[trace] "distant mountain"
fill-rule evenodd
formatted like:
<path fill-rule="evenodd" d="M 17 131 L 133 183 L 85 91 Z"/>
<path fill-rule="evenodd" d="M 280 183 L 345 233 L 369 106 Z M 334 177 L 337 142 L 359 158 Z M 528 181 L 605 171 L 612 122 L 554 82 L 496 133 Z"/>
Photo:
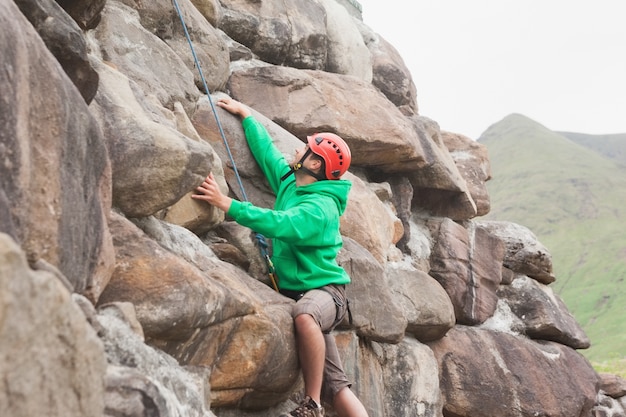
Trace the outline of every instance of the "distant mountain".
<path fill-rule="evenodd" d="M 478 140 L 488 148 L 493 178 L 487 184 L 491 201 L 491 212 L 484 218 L 510 221 L 526 226 L 531 229 L 552 254 L 557 281 L 551 286 L 563 299 L 592 341 L 592 348 L 580 352 L 595 363 L 626 358 L 626 218 L 626 134 L 596 136 L 565 132 L 555 132 L 522 115 L 512 114 L 490 127 Z"/>
<path fill-rule="evenodd" d="M 569 132 L 556 132 L 561 134 L 574 142 L 591 149 L 622 164 L 626 165 L 626 134 L 617 134 L 593 135 Z"/>

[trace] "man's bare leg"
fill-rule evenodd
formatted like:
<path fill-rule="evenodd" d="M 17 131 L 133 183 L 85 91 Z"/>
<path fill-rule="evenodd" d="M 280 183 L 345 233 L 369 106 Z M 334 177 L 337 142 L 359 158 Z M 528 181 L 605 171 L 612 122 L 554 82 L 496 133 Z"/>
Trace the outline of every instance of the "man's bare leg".
<path fill-rule="evenodd" d="M 320 327 L 313 317 L 308 314 L 300 314 L 294 319 L 295 325 L 299 359 L 305 386 L 305 394 L 309 396 L 319 404 L 321 404 L 320 400 L 325 358 L 325 341 Z"/>
<path fill-rule="evenodd" d="M 361 402 L 351 390 L 349 387 L 345 387 L 335 395 L 333 402 L 333 408 L 339 417 L 368 417 L 368 413 Z"/>

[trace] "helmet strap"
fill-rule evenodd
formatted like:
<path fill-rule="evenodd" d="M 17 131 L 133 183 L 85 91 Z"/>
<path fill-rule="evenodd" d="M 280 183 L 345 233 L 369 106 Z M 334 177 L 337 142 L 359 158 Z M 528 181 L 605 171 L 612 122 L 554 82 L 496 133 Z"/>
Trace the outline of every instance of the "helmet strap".
<path fill-rule="evenodd" d="M 285 174 L 281 177 L 281 181 L 283 181 L 296 171 L 301 170 L 306 173 L 310 175 L 318 180 L 326 180 L 325 176 L 322 174 L 315 173 L 307 168 L 303 166 L 305 160 L 312 152 L 310 148 L 309 148 L 297 163 L 295 163 L 293 167 Z"/>
<path fill-rule="evenodd" d="M 318 180 L 325 180 L 327 179 L 324 175 L 320 173 L 316 173 L 312 171 L 307 168 L 302 166 L 298 169 L 317 179 Z"/>

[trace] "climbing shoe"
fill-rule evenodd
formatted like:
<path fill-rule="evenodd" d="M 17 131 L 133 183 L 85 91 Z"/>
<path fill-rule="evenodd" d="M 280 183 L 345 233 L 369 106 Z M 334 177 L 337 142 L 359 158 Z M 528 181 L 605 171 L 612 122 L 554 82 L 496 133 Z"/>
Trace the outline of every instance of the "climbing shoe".
<path fill-rule="evenodd" d="M 313 399 L 308 396 L 307 395 L 298 406 L 293 410 L 289 413 L 285 414 L 281 414 L 281 417 L 324 417 L 324 411 L 323 407 L 317 405 Z"/>

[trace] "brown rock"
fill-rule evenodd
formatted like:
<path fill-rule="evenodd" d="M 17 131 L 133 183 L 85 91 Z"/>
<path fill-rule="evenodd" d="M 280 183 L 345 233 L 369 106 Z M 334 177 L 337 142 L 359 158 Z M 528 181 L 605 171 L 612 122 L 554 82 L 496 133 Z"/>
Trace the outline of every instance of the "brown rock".
<path fill-rule="evenodd" d="M 183 364 L 211 368 L 212 401 L 217 406 L 239 406 L 245 408 L 269 407 L 286 398 L 298 373 L 290 309 L 291 301 L 246 275 L 238 268 L 205 255 L 198 249 L 193 258 L 185 254 L 189 248 L 202 243 L 186 229 L 171 226 L 159 229 L 152 221 L 139 223 L 157 237 L 158 242 L 151 239 L 129 221 L 116 214 L 111 225 L 115 238 L 117 265 L 113 278 L 99 300 L 103 304 L 118 301 L 130 302 L 134 305 L 148 342 L 171 355 Z"/>
<path fill-rule="evenodd" d="M 353 77 L 323 72 L 273 66 L 260 66 L 233 72 L 229 84 L 233 97 L 262 113 L 302 140 L 307 136 L 317 131 L 335 131 L 351 146 L 353 165 L 368 166 L 387 171 L 412 170 L 419 166 L 422 159 L 420 144 L 413 126 L 405 116 L 372 85 Z M 347 96 L 343 91 L 351 91 Z"/>
<path fill-rule="evenodd" d="M 53 0 L 18 0 L 16 3 L 35 28 L 50 51 L 55 57 L 81 94 L 87 105 L 91 102 L 95 95 L 98 87 L 98 74 L 89 62 L 87 45 L 83 33 L 74 20 Z M 99 16 L 99 11 L 95 11 L 96 15 Z M 102 0 L 100 6 L 105 5 Z"/>
<path fill-rule="evenodd" d="M 417 95 L 416 88 L 411 75 L 402 58 L 396 49 L 388 42 L 365 25 L 360 25 L 361 31 L 366 44 L 372 55 L 373 78 L 372 83 L 376 87 L 393 103 L 398 107 L 403 109 L 404 113 L 418 114 L 418 107 L 416 99 Z"/>
<path fill-rule="evenodd" d="M 184 107 L 190 109 L 198 94 L 207 94 L 182 24 L 171 2 L 166 0 L 134 1 L 123 2 L 134 8 L 130 13 L 122 12 L 126 15 L 138 13 L 141 28 L 133 25 L 119 25 L 107 19 L 107 24 L 113 25 L 123 31 L 125 36 L 132 39 L 141 38 L 141 42 L 151 44 L 159 40 L 165 43 L 169 48 L 157 47 L 158 55 L 154 49 L 134 48 L 132 42 L 124 41 L 124 37 L 113 39 L 100 39 L 101 43 L 107 45 L 107 54 L 116 58 L 110 60 L 116 63 L 121 62 L 126 70 L 125 74 L 143 86 L 142 80 L 150 80 L 151 73 L 140 69 L 134 61 L 143 60 L 155 66 L 150 69 L 157 76 L 151 80 L 162 86 L 174 95 L 178 92 L 165 85 L 186 80 L 187 72 L 180 67 L 169 67 L 176 59 L 171 53 L 176 54 L 192 74 L 197 90 L 180 97 Z M 178 5 L 193 43 L 193 50 L 201 68 L 209 92 L 223 90 L 229 76 L 230 54 L 222 32 L 215 28 L 217 16 L 206 18 L 212 12 L 221 15 L 221 9 L 218 2 L 206 1 L 179 1 Z M 170 71 L 177 72 L 172 79 L 158 76 Z M 123 53 L 129 46 L 132 50 L 132 58 Z M 107 13 L 115 8 L 107 5 Z M 169 108 L 169 101 L 161 102 Z M 109 38 L 119 34 L 109 33 Z M 193 6 L 202 5 L 201 9 Z M 115 50 L 108 49 L 114 45 Z"/>
<path fill-rule="evenodd" d="M 443 131 L 442 138 L 444 143 L 448 149 L 461 175 L 466 181 L 472 199 L 476 204 L 476 216 L 483 216 L 489 213 L 490 209 L 490 199 L 486 185 L 486 181 L 491 180 L 491 171 L 489 159 L 486 146 L 483 145 L 461 134 L 456 134 Z"/>
<path fill-rule="evenodd" d="M 212 26 L 217 27 L 218 22 L 222 12 L 220 4 L 218 0 L 190 0 L 202 15 Z"/>
<path fill-rule="evenodd" d="M 296 381 L 300 375 L 290 309 L 277 305 L 266 307 L 264 314 L 247 316 L 211 328 L 206 335 L 207 340 L 219 346 L 219 365 L 215 367 L 210 379 L 212 402 L 216 407 L 238 405 L 243 408 L 256 409 L 270 406 L 286 399 L 294 387 Z M 201 356 L 194 356 L 189 363 L 194 364 Z M 232 324 L 231 331 L 223 333 Z M 202 353 L 201 349 L 197 351 L 197 355 Z"/>
<path fill-rule="evenodd" d="M 590 340 L 567 308 L 562 300 L 552 289 L 525 276 L 518 276 L 511 285 L 503 286 L 497 292 L 499 297 L 507 302 L 512 310 L 522 321 L 525 325 L 525 333 L 531 338 L 558 342 L 576 349 L 585 349 L 590 347 Z"/>
<path fill-rule="evenodd" d="M 444 219 L 440 222 L 431 222 L 437 225 L 433 233 L 435 240 L 430 260 L 431 268 L 429 274 L 439 281 L 450 297 L 454 306 L 457 323 L 468 324 L 478 324 L 483 322 L 493 315 L 497 304 L 496 290 L 501 280 L 501 261 L 504 255 L 504 247 L 500 241 L 470 224 L 468 229 L 448 219 Z"/>
<path fill-rule="evenodd" d="M 401 265 L 388 264 L 385 272 L 391 289 L 393 293 L 393 302 L 401 308 L 408 322 L 406 331 L 414 336 L 421 342 L 426 342 L 438 339 L 444 336 L 446 332 L 454 326 L 455 322 L 454 308 L 447 293 L 437 281 L 424 272 Z"/>
<path fill-rule="evenodd" d="M 440 129 L 437 123 L 425 117 L 415 115 L 410 118 L 418 134 L 424 160 L 417 169 L 409 173 L 408 177 L 414 188 L 413 205 L 424 208 L 433 216 L 440 217 L 447 217 L 457 221 L 471 219 L 477 215 L 477 208 L 465 179 L 461 175 L 458 168 L 445 145 Z"/>
<path fill-rule="evenodd" d="M 142 2 L 150 9 L 144 11 L 143 17 L 122 2 L 107 2 L 102 14 L 102 20 L 93 33 L 101 56 L 106 58 L 106 63 L 113 66 L 132 82 L 142 99 L 134 98 L 132 100 L 144 100 L 149 96 L 163 106 L 181 102 L 187 108 L 191 107 L 202 93 L 196 86 L 194 81 L 197 71 L 191 62 L 189 45 L 177 45 L 178 52 L 171 48 L 164 47 L 163 40 L 144 26 L 149 26 L 149 10 L 161 8 L 161 13 L 168 16 L 167 23 L 160 19 L 164 27 L 172 29 L 175 23 L 180 31 L 175 41 L 184 40 L 180 21 L 175 21 L 171 2 L 154 2 Z M 188 66 L 178 53 L 185 54 L 189 61 Z M 102 76 L 101 62 L 95 66 L 98 73 Z M 215 35 L 216 45 L 223 45 L 222 40 Z M 224 45 L 224 60 L 228 63 L 228 53 Z M 201 16 L 197 15 L 207 26 L 211 27 Z M 225 77 L 215 82 L 224 84 Z M 163 7 L 168 7 L 168 11 L 164 13 Z M 155 108 L 154 115 L 159 112 Z M 220 74 L 216 69 L 215 74 Z"/>
<path fill-rule="evenodd" d="M 349 13 L 345 7 L 335 0 L 321 0 L 320 3 L 324 7 L 326 14 L 326 29 L 328 36 L 328 43 L 327 64 L 324 70 L 328 72 L 352 76 L 360 79 L 368 83 L 372 81 L 372 67 L 371 54 L 365 43 L 353 17 Z"/>
<path fill-rule="evenodd" d="M 181 197 L 177 202 L 155 214 L 156 217 L 167 222 L 187 228 L 197 234 L 203 234 L 215 227 L 215 225 L 224 220 L 224 213 L 220 210 L 216 209 L 205 202 L 194 199 L 190 196 L 198 191 L 194 189 Z M 198 142 L 202 141 L 181 103 L 174 103 L 174 114 L 177 130 L 185 135 L 185 136 Z M 224 177 L 224 174 L 219 156 L 213 151 L 210 159 L 215 162 L 211 163 L 211 172 L 214 176 L 224 194 L 228 194 L 228 186 Z"/>
<path fill-rule="evenodd" d="M 129 217 L 143 217 L 152 215 L 159 211 L 172 205 L 200 184 L 216 161 L 214 152 L 206 143 L 187 138 L 171 126 L 165 117 L 156 121 L 149 101 L 144 97 L 135 95 L 133 83 L 122 74 L 105 65 L 99 65 L 101 84 L 96 98 L 92 104 L 92 112 L 103 126 L 113 170 L 113 204 Z M 203 210 L 216 210 L 205 204 Z M 206 218 L 219 218 L 208 214 Z"/>
<path fill-rule="evenodd" d="M 183 340 L 191 336 L 197 328 L 202 328 L 229 318 L 252 312 L 254 307 L 227 297 L 228 289 L 216 282 L 209 284 L 200 270 L 180 259 L 150 239 L 139 229 L 127 220 L 118 215 L 113 215 L 111 223 L 111 229 L 114 236 L 117 264 L 112 279 L 100 297 L 99 305 L 117 301 L 126 301 L 134 305 L 140 322 L 148 339 L 172 340 Z"/>
<path fill-rule="evenodd" d="M 219 29 L 223 30 L 229 37 L 251 49 L 258 56 L 266 62 L 300 68 L 323 69 L 327 66 L 328 40 L 325 9 L 321 3 L 302 0 L 298 0 L 287 2 L 243 2 L 232 0 L 220 1 L 222 10 L 218 24 Z"/>
<path fill-rule="evenodd" d="M 337 261 L 348 273 L 353 281 L 346 287 L 346 294 L 350 302 L 350 307 L 354 321 L 353 325 L 358 335 L 371 340 L 386 343 L 397 343 L 403 338 L 407 324 L 407 320 L 399 306 L 394 303 L 392 294 L 383 268 L 368 251 L 351 239 L 345 238 L 343 247 L 339 254 Z M 347 325 L 348 320 L 347 316 L 342 324 Z"/>
<path fill-rule="evenodd" d="M 24 254 L 16 243 L 6 234 L 0 232 L 0 310 L 2 314 L 0 322 L 0 372 L 3 376 L 0 392 L 0 408 L 3 416 L 37 416 L 52 415 L 74 417 L 102 415 L 106 359 L 103 345 L 79 308 L 72 300 L 71 294 L 55 276 L 47 272 L 30 270 Z"/>
<path fill-rule="evenodd" d="M 476 223 L 478 228 L 484 228 L 490 233 L 499 238 L 505 243 L 506 249 L 503 265 L 514 272 L 519 274 L 526 275 L 544 284 L 549 284 L 555 281 L 553 270 L 552 258 L 547 249 L 540 243 L 535 235 L 529 229 L 524 226 L 510 222 L 500 221 L 480 221 Z"/>
<path fill-rule="evenodd" d="M 626 396 L 626 380 L 618 375 L 606 373 L 600 373 L 599 376 L 600 389 L 606 393 L 609 396 L 613 398 L 620 398 Z"/>
<path fill-rule="evenodd" d="M 248 258 L 235 246 L 229 243 L 223 243 L 217 242 L 210 245 L 211 248 L 221 260 L 238 266 L 245 270 L 249 269 L 250 263 Z"/>
<path fill-rule="evenodd" d="M 413 200 L 415 205 L 425 207 L 435 215 L 448 216 L 457 219 L 467 219 L 476 216 L 476 208 L 465 182 L 441 140 L 437 125 L 417 116 L 408 119 L 373 86 L 356 78 L 318 71 L 305 71 L 276 66 L 260 65 L 234 71 L 229 81 L 229 87 L 234 97 L 262 113 L 302 140 L 315 131 L 334 131 L 347 141 L 352 150 L 352 166 L 365 168 L 372 177 L 385 181 L 388 174 L 397 173 L 408 173 L 411 183 L 418 188 Z M 349 96 L 343 93 L 350 90 Z"/>
<path fill-rule="evenodd" d="M 42 259 L 60 271 L 72 283 L 75 292 L 83 293 L 94 301 L 109 278 L 113 265 L 112 242 L 107 230 L 107 219 L 111 204 L 111 170 L 106 148 L 101 132 L 95 120 L 90 114 L 85 102 L 27 20 L 23 16 L 12 1 L 0 8 L 0 24 L 3 28 L 0 38 L 0 52 L 5 70 L 0 73 L 0 88 L 3 98 L 0 102 L 0 198 L 0 231 L 8 233 L 21 245 L 32 265 Z"/>
<path fill-rule="evenodd" d="M 411 216 L 411 204 L 413 197 L 413 188 L 408 179 L 402 176 L 393 176 L 388 180 L 392 191 L 391 200 L 395 209 L 396 214 L 402 224 L 404 233 L 395 245 L 404 253 L 410 253 L 410 249 L 408 244 L 411 239 L 411 228 L 410 224 Z"/>
<path fill-rule="evenodd" d="M 233 166 L 234 161 L 248 200 L 259 207 L 274 207 L 275 197 L 249 149 L 243 130 L 240 119 L 217 106 L 215 108 L 224 136 L 221 136 L 212 107 L 207 99 L 202 99 L 197 104 L 196 108 L 191 117 L 192 122 L 200 137 L 214 149 L 222 162 L 226 181 L 230 187 L 230 192 L 241 201 L 245 200 Z M 253 116 L 265 127 L 280 151 L 287 156 L 295 154 L 295 150 L 304 146 L 298 139 L 281 127 L 251 108 Z M 216 93 L 211 100 L 215 102 L 226 95 Z"/>
<path fill-rule="evenodd" d="M 128 302 L 113 302 L 101 305 L 100 305 L 97 312 L 101 315 L 113 316 L 128 324 L 129 329 L 137 335 L 142 341 L 145 340 L 143 329 L 137 318 L 135 309 L 133 304 Z"/>
<path fill-rule="evenodd" d="M 384 389 L 385 409 L 384 416 L 431 416 L 436 417 L 441 416 L 444 400 L 439 387 L 439 376 L 437 360 L 427 345 L 422 344 L 407 336 L 401 343 L 394 345 L 386 345 L 382 347 L 385 366 L 382 372 L 385 379 Z"/>
<path fill-rule="evenodd" d="M 513 281 L 515 278 L 516 274 L 512 270 L 508 268 L 503 266 L 502 269 L 502 280 L 501 284 L 504 285 L 510 285 Z"/>
<path fill-rule="evenodd" d="M 386 263 L 388 252 L 402 236 L 403 230 L 401 222 L 387 206 L 378 198 L 374 192 L 367 187 L 364 181 L 348 172 L 343 178 L 353 182 L 345 212 L 341 219 L 341 230 L 342 235 L 353 239 L 367 250 L 382 264 Z"/>
<path fill-rule="evenodd" d="M 349 379 L 353 384 L 352 389 L 362 402 L 370 416 L 441 416 L 442 398 L 439 389 L 437 362 L 431 350 L 411 337 L 404 338 L 399 344 L 374 344 L 374 349 L 365 349 L 361 340 L 352 332 L 339 331 L 334 333 L 343 366 Z M 326 415 L 335 416 L 332 409 L 326 408 Z"/>
<path fill-rule="evenodd" d="M 105 380 L 106 389 L 104 397 L 105 404 L 104 415 L 147 416 L 184 415 L 188 417 L 206 417 L 210 415 L 209 383 L 210 369 L 205 367 L 180 366 L 175 359 L 161 351 L 145 344 L 142 338 L 134 332 L 128 320 L 135 321 L 130 317 L 108 307 L 98 313 L 97 321 L 102 328 L 101 338 L 105 346 L 108 365 Z"/>
<path fill-rule="evenodd" d="M 55 0 L 79 25 L 84 30 L 86 30 L 95 28 L 99 22 L 101 17 L 101 12 L 107 0 Z"/>
<path fill-rule="evenodd" d="M 457 326 L 438 341 L 429 344 L 439 363 L 440 381 L 444 405 L 443 414 L 464 417 L 500 417 L 531 416 L 538 413 L 548 416 L 588 416 L 594 404 L 597 390 L 597 375 L 587 360 L 573 349 L 551 342 L 537 343 L 518 336 L 461 326 Z"/>

